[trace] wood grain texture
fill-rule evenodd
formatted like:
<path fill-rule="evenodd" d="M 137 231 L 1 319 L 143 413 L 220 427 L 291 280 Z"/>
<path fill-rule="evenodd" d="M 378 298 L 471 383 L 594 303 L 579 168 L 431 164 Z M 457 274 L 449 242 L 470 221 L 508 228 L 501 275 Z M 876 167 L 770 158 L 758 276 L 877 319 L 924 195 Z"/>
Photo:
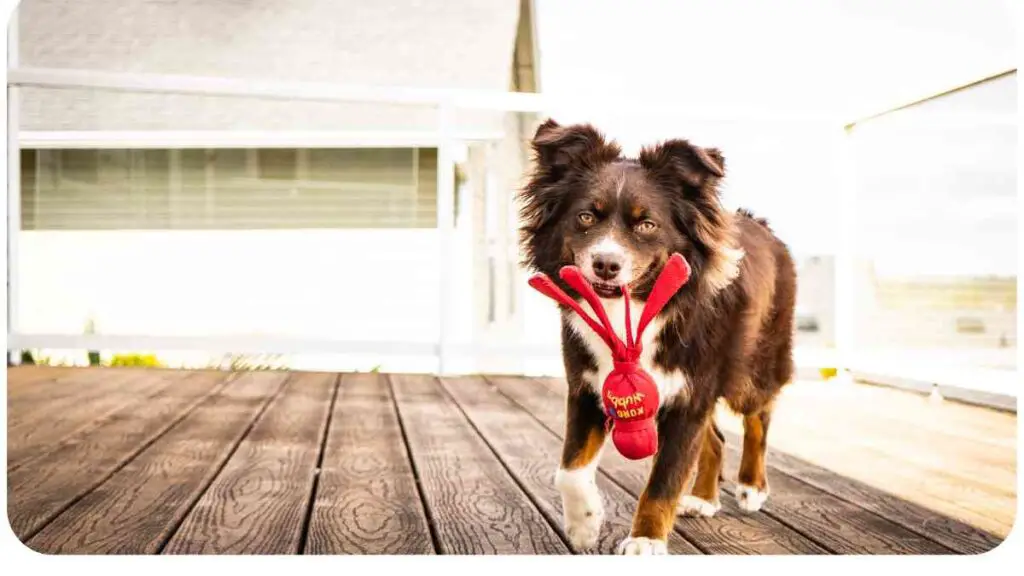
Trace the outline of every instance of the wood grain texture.
<path fill-rule="evenodd" d="M 44 420 L 10 429 L 8 437 L 8 470 L 15 470 L 28 461 L 43 454 L 49 449 L 60 444 L 66 438 L 83 434 L 100 425 L 116 414 L 135 409 L 141 404 L 151 402 L 177 381 L 187 376 L 188 372 L 166 372 L 121 376 L 127 379 L 125 384 L 91 399 L 83 399 L 62 410 L 55 410 Z"/>
<path fill-rule="evenodd" d="M 10 438 L 28 434 L 44 427 L 43 424 L 59 418 L 65 413 L 85 405 L 91 405 L 96 401 L 108 397 L 123 387 L 129 387 L 147 379 L 146 374 L 133 370 L 98 369 L 94 372 L 90 371 L 82 371 L 73 377 L 60 378 L 58 386 L 31 394 L 27 397 L 8 399 L 11 416 L 8 420 L 7 427 Z"/>
<path fill-rule="evenodd" d="M 188 514 L 162 552 L 172 554 L 298 554 L 303 535 L 305 519 L 312 492 L 318 459 L 337 378 L 334 374 L 294 374 L 242 442 L 220 473 Z"/>
<path fill-rule="evenodd" d="M 393 375 L 391 379 L 400 417 L 442 552 L 452 554 L 547 554 L 568 552 L 568 547 L 517 485 L 448 397 L 444 395 L 434 377 Z"/>
<path fill-rule="evenodd" d="M 237 446 L 254 421 L 281 388 L 288 374 L 271 372 L 243 373 L 220 389 L 193 410 L 180 422 L 107 480 L 52 521 L 26 543 L 31 549 L 44 553 L 109 554 L 150 554 L 158 552 Z"/>
<path fill-rule="evenodd" d="M 20 366 L 7 368 L 7 399 L 18 398 L 27 393 L 32 393 L 38 390 L 48 388 L 58 379 L 71 373 L 76 369 L 69 367 L 57 367 L 43 366 L 24 365 Z"/>
<path fill-rule="evenodd" d="M 847 434 L 857 436 L 857 432 L 818 426 L 800 420 L 777 428 L 774 435 L 776 447 L 799 457 L 817 462 L 841 475 L 845 475 L 908 500 L 931 507 L 938 511 L 1003 536 L 1007 535 L 1014 519 L 1013 512 L 1016 508 L 1016 494 L 1005 490 L 995 491 L 975 481 L 969 481 L 960 474 L 952 473 L 950 469 L 965 465 L 952 454 L 945 461 L 945 466 L 940 466 L 941 459 L 930 465 L 923 465 L 920 460 L 901 457 L 898 453 L 888 451 L 883 443 L 867 446 L 863 441 L 846 438 Z M 920 452 L 938 452 L 937 448 L 922 444 Z"/>
<path fill-rule="evenodd" d="M 1002 539 L 967 524 L 873 488 L 782 452 L 772 451 L 769 457 L 773 467 L 806 483 L 882 516 L 916 533 L 936 541 L 958 552 L 971 554 L 980 553 L 993 549 L 1001 543 Z M 729 443 L 738 442 L 739 438 L 733 434 L 726 433 Z"/>
<path fill-rule="evenodd" d="M 24 541 L 76 499 L 98 486 L 148 445 L 166 432 L 206 398 L 220 389 L 229 377 L 227 373 L 195 373 L 163 390 L 159 399 L 127 408 L 106 418 L 95 427 L 68 438 L 45 451 L 16 470 L 8 471 L 8 518 L 16 535 Z"/>
<path fill-rule="evenodd" d="M 769 478 L 773 494 L 764 510 L 798 529 L 812 535 L 823 544 L 842 553 L 886 553 L 890 554 L 929 553 L 946 554 L 951 551 L 976 552 L 991 548 L 995 537 L 956 520 L 933 512 L 880 490 L 805 462 L 774 447 L 779 431 L 791 426 L 799 412 L 818 410 L 821 404 L 834 399 L 815 396 L 817 402 L 796 407 L 792 398 L 784 395 L 778 405 L 787 406 L 788 412 L 777 410 L 773 418 L 772 437 L 769 441 Z M 857 433 L 857 429 L 874 427 L 875 421 L 864 415 L 865 421 L 852 428 L 832 428 L 823 424 L 816 428 L 803 427 L 794 440 L 802 445 L 826 443 L 822 448 L 841 458 L 852 458 L 861 465 L 874 466 L 872 459 L 860 459 L 843 440 L 844 435 Z M 813 510 L 792 509 L 793 502 L 777 502 L 777 496 L 787 490 L 808 498 L 809 506 L 816 505 L 842 516 L 849 514 L 855 530 L 851 532 L 843 526 L 820 526 L 815 520 Z M 720 421 L 726 429 L 727 441 L 726 469 L 727 479 L 734 479 L 742 440 L 739 419 L 720 411 Z M 558 379 L 540 380 L 554 390 L 564 389 L 564 381 Z M 814 492 L 806 491 L 809 485 L 829 495 L 838 497 L 813 498 Z M 729 481 L 724 487 L 731 492 L 735 488 Z M 843 539 L 851 535 L 860 540 L 852 542 Z M 919 476 L 920 482 L 929 482 L 928 476 Z M 880 390 L 867 387 L 873 396 Z M 902 397 L 906 393 L 893 391 Z M 859 537 L 860 529 L 866 533 Z"/>
<path fill-rule="evenodd" d="M 712 518 L 678 518 L 674 528 L 704 552 L 716 554 L 821 554 L 829 550 L 773 518 L 762 515 L 745 514 L 738 509 L 728 492 L 722 495 L 722 510 Z M 536 379 L 496 378 L 492 380 L 499 390 L 535 415 L 543 423 L 562 438 L 565 424 L 564 405 L 565 401 L 564 388 L 559 389 L 556 382 L 546 382 Z M 636 498 L 640 496 L 646 485 L 649 473 L 650 461 L 629 461 L 611 447 L 604 451 L 600 469 Z"/>
<path fill-rule="evenodd" d="M 761 511 L 781 520 L 836 552 L 842 554 L 950 554 L 951 550 L 932 540 L 914 533 L 871 511 L 855 505 L 816 488 L 769 466 L 768 475 L 771 495 Z M 738 473 L 739 451 L 733 443 L 726 442 L 725 475 L 734 479 Z M 769 450 L 769 463 L 772 456 Z"/>
<path fill-rule="evenodd" d="M 326 444 L 304 552 L 308 554 L 434 554 L 429 527 L 388 385 L 381 374 L 345 374 L 341 378 Z"/>
<path fill-rule="evenodd" d="M 903 469 L 916 468 L 950 478 L 954 482 L 997 496 L 1016 496 L 1016 416 L 978 407 L 952 406 L 953 402 L 935 402 L 922 398 L 903 398 L 904 392 L 892 391 L 896 398 L 891 401 L 905 407 L 895 411 L 878 391 L 864 385 L 826 382 L 799 382 L 782 396 L 776 408 L 785 435 L 788 426 L 799 426 L 803 429 L 814 428 L 821 436 L 834 438 L 863 450 L 894 457 L 904 463 Z M 966 421 L 965 408 L 977 413 L 977 420 L 986 424 L 984 429 L 977 428 L 975 421 Z M 962 421 L 959 425 L 951 425 L 958 415 Z"/>
<path fill-rule="evenodd" d="M 970 428 L 945 419 L 949 409 L 967 416 L 971 413 L 986 421 L 989 416 L 1005 419 L 1008 415 L 990 410 L 947 402 L 932 403 L 896 390 L 877 389 L 871 386 L 826 382 L 800 383 L 783 393 L 778 402 L 771 433 L 770 447 L 824 467 L 838 474 L 1005 538 L 1014 522 L 1016 509 L 1016 456 L 1007 454 L 1002 465 L 1003 474 L 982 478 L 971 447 L 946 444 L 940 435 L 921 435 L 913 445 L 888 441 L 901 433 L 889 425 L 888 419 L 872 417 L 871 407 L 877 405 L 880 412 L 888 412 L 887 391 L 892 393 L 892 404 L 905 412 L 904 420 L 923 426 L 931 418 L 945 425 L 952 434 L 964 429 L 970 434 Z M 738 420 L 722 409 L 719 420 L 723 430 L 741 433 Z M 850 405 L 849 411 L 860 413 L 859 417 L 829 417 L 829 404 Z M 1000 432 L 989 435 L 991 441 L 1015 442 L 1015 432 L 1002 427 Z M 1015 448 L 978 442 L 982 450 L 1015 452 Z M 976 436 L 990 433 L 976 429 Z"/>
<path fill-rule="evenodd" d="M 480 377 L 465 378 L 442 379 L 441 383 L 457 402 L 474 426 L 478 429 L 519 483 L 530 495 L 541 511 L 566 539 L 563 524 L 561 497 L 554 484 L 554 474 L 560 460 L 561 442 L 559 438 Z M 595 553 L 612 554 L 621 540 L 629 536 L 637 499 L 599 473 L 596 480 L 605 504 L 605 522 Z M 676 533 L 669 533 L 668 547 L 671 554 L 698 554 L 699 550 Z M 587 551 L 573 550 L 579 554 Z"/>

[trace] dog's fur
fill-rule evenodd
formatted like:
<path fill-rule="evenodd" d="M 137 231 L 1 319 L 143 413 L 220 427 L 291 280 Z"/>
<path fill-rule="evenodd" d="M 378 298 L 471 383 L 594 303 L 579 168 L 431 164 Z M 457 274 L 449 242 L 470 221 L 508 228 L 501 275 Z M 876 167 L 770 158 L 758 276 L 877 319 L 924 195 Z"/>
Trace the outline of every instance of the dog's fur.
<path fill-rule="evenodd" d="M 713 411 L 720 398 L 744 418 L 745 436 L 737 497 L 742 510 L 757 511 L 769 493 L 765 467 L 766 436 L 774 397 L 793 375 L 792 346 L 796 274 L 789 251 L 764 221 L 746 211 L 728 212 L 720 205 L 718 186 L 726 168 L 721 152 L 674 139 L 642 150 L 637 159 L 622 157 L 620 148 L 590 125 L 562 126 L 550 119 L 539 127 L 532 143 L 536 161 L 527 183 L 520 194 L 524 264 L 555 279 L 569 294 L 576 294 L 557 278 L 560 267 L 576 263 L 602 296 L 619 336 L 624 337 L 623 303 L 617 285 L 627 281 L 631 289 L 634 324 L 653 282 L 670 253 L 680 252 L 692 267 L 692 277 L 645 333 L 642 364 L 658 383 L 662 401 L 658 417 L 659 447 L 648 482 L 638 504 L 630 537 L 619 546 L 620 553 L 663 553 L 676 513 L 710 515 L 718 510 L 724 439 L 714 422 Z M 562 349 L 569 388 L 565 440 L 556 482 L 562 494 L 567 533 L 575 546 L 585 548 L 595 545 L 604 515 L 594 479 L 595 466 L 607 437 L 599 393 L 611 365 L 610 352 L 574 314 L 562 308 Z M 605 282 L 594 263 L 600 254 L 612 254 L 622 269 L 620 277 Z"/>

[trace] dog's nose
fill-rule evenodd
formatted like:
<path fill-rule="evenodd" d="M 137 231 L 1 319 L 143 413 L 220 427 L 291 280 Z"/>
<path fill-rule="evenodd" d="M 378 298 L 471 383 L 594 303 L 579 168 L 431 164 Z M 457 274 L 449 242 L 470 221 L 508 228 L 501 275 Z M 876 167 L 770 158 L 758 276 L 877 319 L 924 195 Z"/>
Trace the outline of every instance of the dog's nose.
<path fill-rule="evenodd" d="M 622 266 L 622 259 L 621 255 L 610 253 L 599 253 L 592 256 L 592 264 L 594 272 L 600 279 L 608 281 L 614 280 L 620 273 Z"/>

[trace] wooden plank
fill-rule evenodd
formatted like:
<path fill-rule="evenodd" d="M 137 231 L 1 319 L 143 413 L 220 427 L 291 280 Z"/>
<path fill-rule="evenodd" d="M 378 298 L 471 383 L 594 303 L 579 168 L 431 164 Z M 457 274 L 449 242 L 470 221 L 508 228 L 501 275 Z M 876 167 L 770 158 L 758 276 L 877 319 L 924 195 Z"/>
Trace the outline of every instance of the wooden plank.
<path fill-rule="evenodd" d="M 790 527 L 828 549 L 841 554 L 947 554 L 952 550 L 932 540 L 914 533 L 870 511 L 850 503 L 793 478 L 769 465 L 768 473 L 772 496 L 760 513 L 749 517 L 768 516 Z M 725 474 L 727 479 L 736 478 L 740 453 L 735 444 L 726 442 Z M 564 391 L 565 382 L 560 380 L 549 380 L 539 388 Z M 731 494 L 736 493 L 732 481 L 723 483 L 723 490 Z M 769 454 L 778 452 L 772 449 Z"/>
<path fill-rule="evenodd" d="M 824 426 L 812 427 L 798 421 L 788 421 L 777 418 L 773 420 L 771 445 L 777 451 L 785 451 L 794 456 L 817 463 L 839 475 L 848 476 L 863 483 L 968 523 L 1002 537 L 1008 534 L 1013 521 L 1016 508 L 1016 495 L 997 494 L 947 474 L 941 469 L 921 467 L 878 449 L 866 448 L 851 436 Z M 723 430 L 739 433 L 741 429 L 736 422 L 730 423 L 722 418 Z M 949 466 L 958 466 L 957 462 L 950 460 Z"/>
<path fill-rule="evenodd" d="M 57 379 L 65 376 L 74 370 L 69 367 L 29 366 L 7 367 L 7 392 L 8 398 L 20 396 L 22 394 L 50 384 Z"/>
<path fill-rule="evenodd" d="M 971 554 L 983 553 L 1000 545 L 1002 539 L 974 527 L 886 493 L 859 482 L 836 474 L 813 464 L 779 451 L 772 451 L 769 457 L 774 468 L 798 478 L 802 481 L 882 516 L 916 533 L 936 541 L 956 551 Z M 730 442 L 741 443 L 740 437 L 726 432 Z"/>
<path fill-rule="evenodd" d="M 431 554 L 435 552 L 425 511 L 418 490 L 389 387 L 381 374 L 345 374 L 341 378 L 327 439 L 304 552 L 310 554 Z"/>
<path fill-rule="evenodd" d="M 819 544 L 775 519 L 762 515 L 747 514 L 739 510 L 729 493 L 724 491 L 728 484 L 723 482 L 722 508 L 714 518 L 678 518 L 675 525 L 675 529 L 708 554 L 820 554 L 829 552 L 829 548 Z M 500 391 L 530 412 L 562 439 L 565 423 L 564 406 L 565 400 L 564 391 L 559 392 L 534 379 L 494 378 L 493 382 Z M 604 451 L 600 469 L 632 495 L 638 498 L 646 485 L 650 462 L 629 461 L 612 449 Z"/>
<path fill-rule="evenodd" d="M 255 372 L 244 374 L 230 382 L 193 410 L 179 423 L 106 481 L 48 524 L 26 544 L 34 550 L 45 553 L 103 554 L 151 554 L 159 551 L 188 511 L 211 482 L 247 432 L 282 386 L 288 374 L 272 372 Z"/>
<path fill-rule="evenodd" d="M 8 398 L 9 413 L 8 424 L 8 431 L 12 433 L 40 428 L 40 424 L 65 411 L 100 398 L 129 384 L 140 376 L 137 370 L 114 370 L 98 368 L 91 370 L 84 370 L 70 377 L 58 380 L 54 386 L 28 394 L 20 398 Z"/>
<path fill-rule="evenodd" d="M 43 400 L 49 402 L 88 390 L 93 383 L 114 377 L 127 376 L 131 374 L 140 375 L 157 372 L 177 373 L 181 370 L 173 369 L 122 367 L 115 368 L 98 366 L 96 367 L 38 367 L 36 372 L 27 382 L 20 379 L 8 387 L 7 398 L 9 407 L 21 406 Z"/>
<path fill-rule="evenodd" d="M 13 531 L 24 541 L 77 499 L 98 486 L 188 414 L 191 410 L 224 385 L 229 375 L 225 373 L 206 373 L 192 375 L 163 391 L 159 399 L 112 415 L 93 428 L 66 439 L 20 468 L 8 473 L 8 512 Z"/>
<path fill-rule="evenodd" d="M 135 373 L 123 376 L 122 386 L 104 392 L 99 397 L 85 398 L 62 410 L 54 410 L 42 421 L 10 428 L 8 438 L 8 470 L 12 471 L 58 444 L 65 438 L 83 433 L 105 421 L 114 414 L 139 404 L 151 401 L 153 397 L 160 395 L 166 388 L 188 375 L 186 371 L 176 372 L 161 371 L 155 372 Z"/>
<path fill-rule="evenodd" d="M 844 385 L 799 383 L 785 391 L 777 404 L 775 418 L 783 428 L 793 425 L 819 430 L 818 435 L 834 438 L 844 444 L 853 444 L 871 451 L 890 456 L 904 463 L 903 469 L 917 468 L 923 471 L 922 476 L 944 476 L 955 482 L 995 496 L 1016 496 L 1016 420 L 1001 413 L 1004 426 L 997 430 L 971 432 L 973 423 L 954 425 L 947 418 L 949 403 L 921 401 L 911 404 L 897 414 L 885 407 L 884 395 L 876 398 L 882 402 L 868 402 L 876 394 L 866 394 L 859 389 L 872 388 L 862 384 Z M 971 408 L 987 416 L 995 413 L 985 409 Z M 899 397 L 902 392 L 889 391 Z"/>
<path fill-rule="evenodd" d="M 970 432 L 976 437 L 989 438 L 1008 438 L 1007 433 L 1017 430 L 1017 414 L 948 400 L 935 402 L 926 396 L 906 391 L 863 383 L 844 384 L 839 382 L 828 382 L 829 385 L 849 390 L 849 393 L 857 396 L 857 405 L 874 406 L 884 413 L 891 414 L 898 418 L 902 415 L 923 415 L 916 420 L 929 428 L 946 429 L 952 428 L 959 431 Z M 937 418 L 932 415 L 938 411 L 942 418 Z M 1015 434 L 1009 437 L 1015 438 Z"/>
<path fill-rule="evenodd" d="M 338 376 L 332 374 L 310 373 L 294 375 L 242 442 L 223 469 L 186 517 L 162 552 L 173 554 L 294 554 L 299 552 L 307 512 L 313 489 L 317 463 Z"/>
<path fill-rule="evenodd" d="M 950 549 L 930 539 L 915 533 L 869 510 L 838 498 L 777 470 L 774 466 L 769 466 L 769 482 L 772 494 L 761 511 L 781 520 L 841 554 L 951 554 Z M 740 452 L 734 444 L 728 443 L 726 449 L 729 454 L 725 463 L 725 474 L 729 477 L 737 477 Z"/>
<path fill-rule="evenodd" d="M 560 459 L 561 441 L 532 417 L 481 378 L 442 379 L 442 384 L 523 488 L 531 497 L 541 511 L 567 540 L 564 531 L 560 495 L 554 485 L 553 478 Z M 605 505 L 605 523 L 595 552 L 612 554 L 621 540 L 629 536 L 637 499 L 599 473 L 597 480 Z M 674 531 L 668 538 L 668 547 L 671 554 L 699 554 L 699 550 Z"/>
<path fill-rule="evenodd" d="M 399 414 L 441 551 L 453 554 L 538 554 L 567 553 L 569 549 L 526 495 L 520 489 L 450 399 L 446 397 L 433 377 L 396 375 L 390 378 Z"/>

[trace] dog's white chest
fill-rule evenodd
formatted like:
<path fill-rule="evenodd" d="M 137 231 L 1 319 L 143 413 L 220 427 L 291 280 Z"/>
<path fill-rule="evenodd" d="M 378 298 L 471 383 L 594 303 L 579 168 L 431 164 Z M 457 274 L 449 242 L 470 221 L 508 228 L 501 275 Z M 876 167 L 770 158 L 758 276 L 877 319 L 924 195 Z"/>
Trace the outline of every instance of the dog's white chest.
<path fill-rule="evenodd" d="M 666 399 L 681 393 L 688 393 L 688 385 L 685 377 L 679 370 L 666 372 L 654 366 L 653 358 L 656 351 L 656 340 L 663 327 L 663 320 L 654 318 L 643 334 L 640 363 L 643 368 L 653 379 L 658 387 L 660 402 L 664 403 Z M 599 397 L 604 381 L 613 369 L 613 355 L 607 344 L 576 313 L 570 313 L 570 326 L 582 339 L 596 361 L 597 372 L 585 371 L 583 377 Z M 615 332 L 622 341 L 626 342 L 624 298 L 601 300 Z M 642 302 L 630 301 L 630 319 L 634 336 L 644 306 Z M 590 304 L 583 302 L 584 310 L 591 311 Z"/>

